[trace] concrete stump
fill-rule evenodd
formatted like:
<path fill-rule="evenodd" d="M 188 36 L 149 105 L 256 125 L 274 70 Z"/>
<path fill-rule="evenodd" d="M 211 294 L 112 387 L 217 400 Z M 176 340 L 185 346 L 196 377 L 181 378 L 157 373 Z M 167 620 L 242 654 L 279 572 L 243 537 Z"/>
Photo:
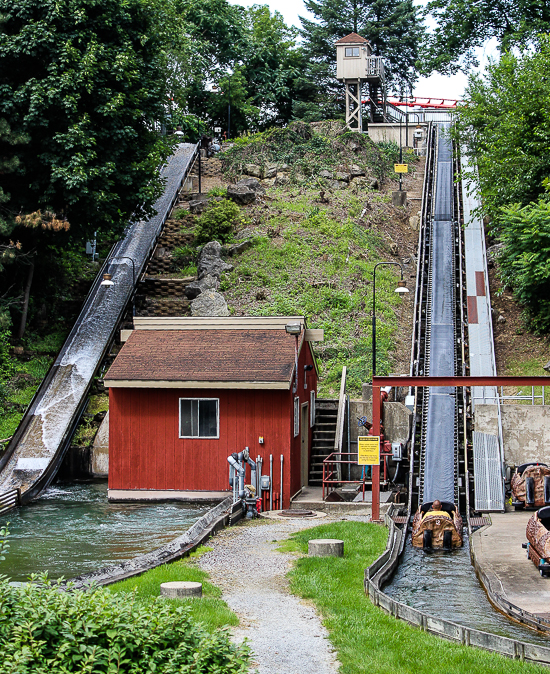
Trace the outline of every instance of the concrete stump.
<path fill-rule="evenodd" d="M 185 598 L 202 597 L 202 583 L 196 582 L 173 581 L 171 582 L 166 582 L 161 584 L 160 588 L 161 596 L 165 596 L 171 598 Z"/>
<path fill-rule="evenodd" d="M 394 207 L 406 207 L 407 201 L 407 192 L 402 190 L 402 191 L 397 190 L 392 192 L 392 203 Z"/>
<path fill-rule="evenodd" d="M 344 541 L 336 539 L 311 539 L 308 544 L 308 555 L 317 557 L 330 556 L 343 557 L 344 551 Z"/>

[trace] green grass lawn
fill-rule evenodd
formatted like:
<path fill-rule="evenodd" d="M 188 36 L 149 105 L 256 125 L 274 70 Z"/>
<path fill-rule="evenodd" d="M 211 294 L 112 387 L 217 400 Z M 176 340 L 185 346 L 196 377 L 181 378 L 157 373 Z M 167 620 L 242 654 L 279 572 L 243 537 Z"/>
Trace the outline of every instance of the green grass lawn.
<path fill-rule="evenodd" d="M 225 626 L 233 626 L 238 624 L 238 618 L 221 598 L 222 590 L 208 582 L 208 574 L 199 568 L 196 563 L 196 558 L 211 549 L 202 547 L 187 558 L 155 568 L 141 575 L 107 586 L 111 592 L 124 593 L 135 592 L 138 600 L 145 603 L 152 603 L 156 600 L 183 604 L 189 607 L 191 618 L 196 622 L 201 622 L 209 632 L 213 632 Z M 161 583 L 171 581 L 186 581 L 201 582 L 203 586 L 203 597 L 199 599 L 179 600 L 165 599 L 159 600 Z"/>
<path fill-rule="evenodd" d="M 389 616 L 370 602 L 363 590 L 364 569 L 385 550 L 387 530 L 377 525 L 357 522 L 337 522 L 298 532 L 282 544 L 281 550 L 307 553 L 308 540 L 315 538 L 337 538 L 345 541 L 345 554 L 343 558 L 299 558 L 289 576 L 293 593 L 313 601 L 321 614 L 342 665 L 340 674 L 469 674 L 473 673 L 488 674 L 542 673 L 549 671 L 545 667 L 519 662 L 478 649 L 458 645 L 425 633 Z"/>

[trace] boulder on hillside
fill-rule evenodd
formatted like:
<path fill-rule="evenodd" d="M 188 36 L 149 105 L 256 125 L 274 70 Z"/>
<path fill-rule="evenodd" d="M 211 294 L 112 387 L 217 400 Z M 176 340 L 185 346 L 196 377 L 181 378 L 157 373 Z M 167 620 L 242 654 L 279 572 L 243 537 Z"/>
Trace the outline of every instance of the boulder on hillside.
<path fill-rule="evenodd" d="M 278 173 L 276 177 L 275 184 L 275 186 L 279 186 L 288 185 L 290 181 L 288 176 L 284 173 Z"/>
<path fill-rule="evenodd" d="M 216 241 L 213 241 L 206 244 L 203 248 L 199 257 L 198 266 L 198 279 L 200 280 L 209 275 L 219 279 L 223 272 L 232 270 L 234 266 L 224 262 L 221 257 L 222 251 L 222 247 L 220 243 Z"/>
<path fill-rule="evenodd" d="M 349 173 L 341 171 L 335 172 L 335 176 L 336 180 L 342 181 L 345 182 L 349 182 L 351 177 Z"/>
<path fill-rule="evenodd" d="M 192 214 L 200 214 L 207 208 L 211 201 L 212 198 L 206 197 L 204 198 L 194 199 L 189 202 L 189 209 Z"/>
<path fill-rule="evenodd" d="M 223 296 L 219 293 L 213 290 L 207 290 L 201 293 L 197 298 L 192 301 L 191 306 L 191 315 L 195 317 L 204 316 L 229 316 L 229 310 Z"/>
<path fill-rule="evenodd" d="M 249 239 L 247 240 L 241 241 L 230 246 L 225 249 L 226 255 L 232 256 L 243 252 L 252 246 L 253 241 Z"/>
<path fill-rule="evenodd" d="M 265 194 L 265 190 L 260 183 L 258 179 L 254 178 L 246 178 L 242 179 L 235 184 L 238 186 L 243 186 L 248 188 L 252 190 L 256 193 L 261 195 Z"/>
<path fill-rule="evenodd" d="M 252 176 L 258 178 L 262 178 L 262 167 L 258 165 L 252 164 L 245 164 L 243 169 L 243 173 L 247 175 Z"/>
<path fill-rule="evenodd" d="M 212 290 L 216 291 L 218 289 L 220 282 L 219 278 L 211 274 L 207 274 L 199 280 L 194 281 L 187 285 L 184 291 L 184 293 L 188 299 L 194 299 L 207 290 Z"/>
<path fill-rule="evenodd" d="M 327 170 L 323 170 L 319 172 L 319 177 L 330 180 L 333 178 L 333 173 Z"/>
<path fill-rule="evenodd" d="M 350 168 L 350 174 L 352 178 L 363 176 L 365 175 L 365 170 L 356 165 L 351 165 Z"/>
<path fill-rule="evenodd" d="M 252 203 L 256 200 L 256 192 L 248 187 L 244 186 L 234 185 L 229 185 L 227 189 L 227 193 L 228 197 L 232 199 L 236 203 L 242 205 L 246 205 Z"/>
<path fill-rule="evenodd" d="M 264 170 L 263 173 L 263 178 L 268 179 L 273 178 L 276 176 L 277 172 L 277 167 L 276 163 L 271 165 L 267 165 Z"/>

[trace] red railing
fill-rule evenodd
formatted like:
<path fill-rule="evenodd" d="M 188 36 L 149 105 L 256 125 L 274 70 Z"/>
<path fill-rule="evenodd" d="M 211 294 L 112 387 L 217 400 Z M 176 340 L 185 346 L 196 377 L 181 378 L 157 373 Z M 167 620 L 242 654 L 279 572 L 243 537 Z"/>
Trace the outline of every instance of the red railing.
<path fill-rule="evenodd" d="M 362 473 L 362 480 L 345 480 L 337 475 L 343 476 L 343 466 L 358 466 L 357 459 L 357 452 L 347 453 L 334 452 L 328 456 L 323 461 L 323 501 L 332 492 L 344 484 L 353 484 L 362 486 L 363 500 L 366 486 L 371 484 L 371 480 L 365 478 L 368 466 L 359 466 L 366 469 Z M 383 464 L 383 481 L 387 483 L 387 457 L 392 455 L 392 451 L 385 451 L 381 450 L 381 460 Z M 337 470 L 340 465 L 340 471 Z"/>

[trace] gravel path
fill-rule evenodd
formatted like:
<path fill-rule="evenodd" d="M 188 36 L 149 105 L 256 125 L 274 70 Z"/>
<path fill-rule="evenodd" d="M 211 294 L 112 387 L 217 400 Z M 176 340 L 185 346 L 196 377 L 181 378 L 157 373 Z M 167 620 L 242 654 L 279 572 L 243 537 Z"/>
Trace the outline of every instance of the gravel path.
<path fill-rule="evenodd" d="M 240 626 L 234 630 L 236 642 L 247 638 L 252 651 L 253 670 L 260 674 L 337 674 L 339 665 L 327 633 L 313 606 L 290 594 L 285 576 L 291 567 L 293 555 L 279 553 L 277 549 L 278 542 L 286 538 L 294 531 L 319 525 L 319 520 L 302 520 L 287 522 L 264 520 L 223 530 L 207 544 L 214 548 L 200 558 L 199 565 L 211 575 L 212 582 L 223 590 L 223 598 L 240 619 Z"/>

